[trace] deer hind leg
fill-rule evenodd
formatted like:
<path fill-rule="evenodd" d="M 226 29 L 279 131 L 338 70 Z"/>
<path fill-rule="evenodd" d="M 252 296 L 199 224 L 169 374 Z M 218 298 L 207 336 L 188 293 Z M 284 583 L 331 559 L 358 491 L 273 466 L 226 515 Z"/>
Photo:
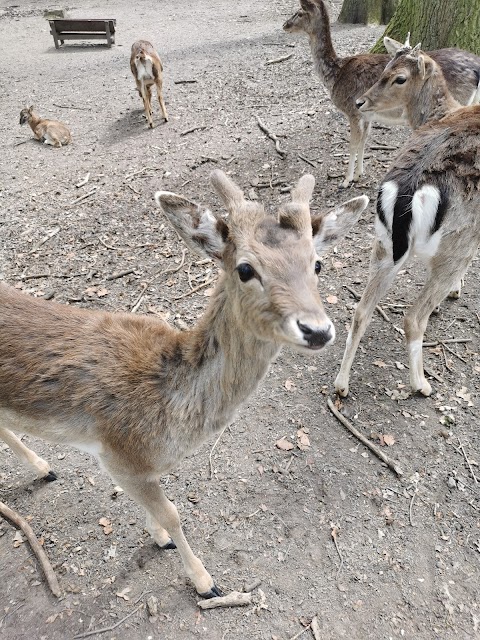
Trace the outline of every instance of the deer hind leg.
<path fill-rule="evenodd" d="M 424 375 L 422 346 L 424 335 L 430 315 L 447 296 L 460 282 L 475 254 L 461 256 L 459 250 L 459 245 L 455 244 L 448 253 L 441 245 L 436 255 L 430 260 L 429 274 L 420 295 L 405 316 L 404 325 L 409 355 L 410 383 L 413 392 L 418 392 L 425 396 L 429 396 L 433 390 Z M 468 241 L 461 246 L 468 246 Z"/>
<path fill-rule="evenodd" d="M 363 172 L 363 159 L 365 143 L 370 129 L 370 124 L 362 120 L 353 119 L 349 119 L 350 130 L 349 151 L 349 159 L 346 177 L 341 186 L 345 188 L 353 181 L 357 181 Z M 356 161 L 358 160 L 357 166 L 355 171 Z"/>
<path fill-rule="evenodd" d="M 366 142 L 371 128 L 371 123 L 365 120 L 361 120 L 359 124 L 360 129 L 361 133 L 360 140 L 358 144 L 357 156 L 356 169 L 353 177 L 353 181 L 357 182 L 364 172 L 364 155 Z"/>
<path fill-rule="evenodd" d="M 23 463 L 37 471 L 38 477 L 43 478 L 48 481 L 52 481 L 57 479 L 56 475 L 51 469 L 49 464 L 26 446 L 15 434 L 6 428 L 0 427 L 0 437 L 10 448 L 14 453 Z"/>
<path fill-rule="evenodd" d="M 151 107 L 151 89 L 145 83 L 141 81 L 139 90 L 144 104 L 144 108 L 148 124 L 150 128 L 153 128 L 153 121 Z"/>
<path fill-rule="evenodd" d="M 205 598 L 209 598 L 222 594 L 200 560 L 193 553 L 186 539 L 182 529 L 178 512 L 175 506 L 165 495 L 163 490 L 157 481 L 133 476 L 115 473 L 111 475 L 138 504 L 144 507 L 147 513 L 147 525 L 157 543 L 165 547 L 165 542 L 169 536 L 177 548 L 181 556 L 186 573 L 200 595 Z M 107 469 L 109 465 L 104 463 Z"/>
<path fill-rule="evenodd" d="M 162 93 L 162 84 L 161 80 L 156 82 L 157 89 L 157 93 L 161 110 L 163 116 L 166 122 L 168 122 L 168 116 Z"/>
<path fill-rule="evenodd" d="M 354 317 L 349 332 L 340 370 L 335 381 L 336 392 L 343 397 L 347 397 L 349 390 L 349 382 L 350 372 L 358 346 L 370 322 L 376 306 L 391 285 L 404 260 L 394 264 L 391 256 L 387 255 L 387 250 L 381 240 L 376 239 L 374 245 L 371 258 L 369 278 L 365 289 L 355 311 Z"/>

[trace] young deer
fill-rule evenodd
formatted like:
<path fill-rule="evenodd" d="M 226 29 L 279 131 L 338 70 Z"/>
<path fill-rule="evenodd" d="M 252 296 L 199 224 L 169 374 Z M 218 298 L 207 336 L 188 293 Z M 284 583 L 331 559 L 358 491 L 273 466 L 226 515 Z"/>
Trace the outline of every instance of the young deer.
<path fill-rule="evenodd" d="M 137 89 L 143 101 L 147 120 L 150 128 L 153 128 L 153 115 L 151 103 L 151 93 L 152 85 L 156 84 L 158 98 L 161 110 L 165 121 L 169 121 L 162 93 L 163 78 L 162 77 L 163 67 L 158 54 L 153 46 L 150 42 L 143 40 L 138 40 L 131 47 L 130 67 L 136 83 Z"/>
<path fill-rule="evenodd" d="M 283 345 L 290 345 L 304 352 L 316 352 L 334 341 L 334 328 L 323 308 L 317 289 L 317 274 L 320 269 L 319 255 L 349 230 L 369 201 L 366 196 L 355 198 L 327 214 L 310 216 L 309 204 L 314 186 L 314 176 L 304 175 L 292 192 L 292 202 L 281 206 L 277 219 L 267 214 L 260 204 L 246 200 L 241 190 L 221 170 L 212 173 L 212 183 L 229 213 L 228 222 L 175 193 L 158 192 L 154 199 L 188 246 L 204 257 L 210 257 L 223 269 L 205 314 L 193 329 L 180 332 L 157 318 L 77 309 L 29 297 L 10 287 L 0 285 L 0 414 L 3 424 L 0 434 L 22 461 L 32 465 L 39 475 L 55 478 L 48 464 L 27 448 L 8 428 L 70 445 L 93 454 L 112 477 L 147 513 L 147 528 L 160 547 L 178 547 L 187 574 L 202 597 L 211 597 L 219 593 L 211 577 L 186 541 L 175 506 L 165 496 L 158 479 L 231 420 L 238 406 L 254 391 Z"/>
<path fill-rule="evenodd" d="M 342 396 L 348 395 L 350 370 L 360 341 L 370 321 L 376 305 L 391 285 L 397 273 L 415 253 L 426 263 L 428 274 L 422 291 L 405 316 L 404 325 L 409 355 L 410 383 L 413 391 L 428 396 L 432 390 L 424 375 L 422 351 L 423 338 L 430 314 L 448 294 L 458 298 L 462 279 L 480 244 L 480 106 L 461 107 L 450 94 L 440 68 L 432 58 L 416 49 L 398 54 L 387 67 L 377 83 L 358 101 L 362 112 L 399 104 L 404 107 L 412 127 L 428 122 L 412 134 L 380 186 L 375 224 L 376 236 L 372 252 L 368 283 L 356 310 L 348 337 L 340 371 L 335 382 L 336 391 Z"/>
<path fill-rule="evenodd" d="M 350 126 L 349 159 L 347 173 L 342 186 L 347 187 L 352 180 L 357 181 L 364 172 L 363 162 L 365 146 L 373 120 L 389 124 L 406 124 L 401 109 L 396 105 L 388 110 L 365 113 L 359 112 L 356 106 L 356 100 L 377 81 L 392 56 L 385 54 L 361 54 L 342 58 L 337 56 L 332 42 L 329 17 L 324 0 L 300 0 L 301 9 L 284 23 L 283 29 L 288 32 L 305 32 L 309 38 L 315 69 L 326 88 L 334 105 L 347 117 Z M 450 91 L 464 105 L 470 101 L 478 82 L 475 70 L 480 68 L 480 57 L 468 52 L 455 49 L 443 49 L 429 53 L 443 69 Z M 387 50 L 393 53 L 404 45 L 386 37 L 384 41 Z"/>
<path fill-rule="evenodd" d="M 23 109 L 20 113 L 20 125 L 29 124 L 34 134 L 34 137 L 38 140 L 58 148 L 71 143 L 71 135 L 69 129 L 62 122 L 55 120 L 41 119 L 33 110 L 33 106 Z"/>

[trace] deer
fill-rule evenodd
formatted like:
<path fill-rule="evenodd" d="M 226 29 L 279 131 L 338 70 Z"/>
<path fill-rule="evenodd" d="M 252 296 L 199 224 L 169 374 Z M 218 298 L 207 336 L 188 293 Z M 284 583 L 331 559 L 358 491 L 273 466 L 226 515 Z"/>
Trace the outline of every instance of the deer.
<path fill-rule="evenodd" d="M 138 92 L 143 100 L 145 113 L 149 127 L 153 129 L 153 115 L 151 103 L 151 96 L 152 86 L 156 85 L 158 99 L 164 120 L 168 123 L 168 116 L 162 93 L 163 81 L 163 67 L 159 56 L 153 45 L 149 41 L 143 40 L 139 40 L 133 43 L 131 50 L 130 67 L 135 80 Z"/>
<path fill-rule="evenodd" d="M 26 433 L 89 452 L 134 501 L 147 511 L 147 529 L 160 548 L 178 548 L 186 574 L 204 599 L 221 593 L 199 558 L 195 556 L 184 535 L 176 507 L 166 497 L 158 481 L 201 444 L 232 421 L 236 409 L 254 392 L 283 345 L 310 355 L 332 344 L 336 332 L 324 309 L 317 286 L 321 253 L 349 231 L 369 202 L 366 196 L 354 198 L 326 213 L 311 214 L 309 205 L 315 184 L 313 176 L 304 174 L 292 190 L 291 202 L 282 204 L 276 217 L 267 214 L 260 203 L 247 200 L 236 183 L 219 169 L 211 174 L 211 182 L 228 213 L 227 219 L 178 194 L 161 190 L 155 194 L 156 203 L 187 246 L 222 269 L 207 308 L 195 327 L 180 332 L 158 317 L 75 308 L 29 296 L 0 283 L 0 436 L 20 459 L 42 477 L 53 481 L 56 476 L 50 465 L 25 446 L 16 433 Z"/>
<path fill-rule="evenodd" d="M 58 120 L 42 119 L 34 112 L 34 107 L 30 106 L 21 110 L 20 115 L 20 126 L 28 123 L 31 128 L 36 139 L 54 147 L 59 148 L 70 143 L 72 139 L 71 134 L 67 126 Z"/>
<path fill-rule="evenodd" d="M 379 301 L 389 288 L 400 270 L 415 253 L 427 266 L 427 277 L 420 294 L 405 314 L 404 327 L 409 357 L 410 385 L 413 393 L 429 396 L 433 389 L 425 377 L 422 350 L 423 340 L 430 315 L 448 295 L 455 298 L 460 295 L 462 279 L 480 244 L 480 105 L 462 106 L 451 96 L 440 66 L 417 47 L 397 53 L 374 86 L 357 101 L 361 113 L 397 105 L 403 106 L 414 132 L 404 146 L 379 187 L 375 225 L 375 241 L 372 249 L 368 282 L 356 309 L 348 336 L 340 370 L 335 381 L 335 389 L 340 396 L 348 396 L 350 372 L 357 348 Z"/>
<path fill-rule="evenodd" d="M 364 155 L 366 143 L 373 121 L 391 125 L 406 124 L 406 118 L 398 106 L 379 112 L 362 112 L 357 109 L 356 100 L 376 82 L 393 55 L 400 49 L 409 45 L 409 36 L 404 44 L 388 37 L 383 38 L 388 54 L 365 53 L 346 57 L 338 57 L 332 41 L 329 15 L 324 0 L 300 0 L 300 9 L 284 23 L 283 28 L 286 32 L 297 33 L 304 33 L 308 35 L 315 69 L 321 81 L 325 86 L 335 107 L 345 115 L 350 126 L 349 158 L 346 176 L 340 187 L 346 188 L 353 182 L 357 182 L 364 173 Z M 471 100 L 478 83 L 475 70 L 480 68 L 480 57 L 472 53 L 454 48 L 446 48 L 428 53 L 441 67 L 446 79 L 450 91 L 458 101 L 465 105 Z"/>

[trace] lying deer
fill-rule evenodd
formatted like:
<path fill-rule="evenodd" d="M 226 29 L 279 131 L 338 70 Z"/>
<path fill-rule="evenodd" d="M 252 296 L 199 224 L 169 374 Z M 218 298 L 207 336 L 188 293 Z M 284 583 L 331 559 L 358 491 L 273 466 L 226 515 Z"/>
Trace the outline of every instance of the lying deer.
<path fill-rule="evenodd" d="M 168 116 L 162 94 L 163 79 L 162 75 L 163 67 L 159 56 L 152 44 L 144 40 L 138 40 L 131 47 L 130 67 L 136 83 L 137 89 L 143 101 L 147 120 L 150 128 L 153 128 L 153 115 L 151 103 L 151 94 L 152 86 L 156 85 L 159 103 L 165 121 L 168 121 Z"/>
<path fill-rule="evenodd" d="M 61 122 L 56 120 L 42 119 L 35 113 L 32 106 L 22 109 L 20 113 L 20 125 L 29 124 L 34 134 L 34 137 L 38 140 L 58 148 L 71 142 L 71 134 L 68 128 Z"/>
<path fill-rule="evenodd" d="M 147 529 L 161 548 L 178 547 L 186 573 L 201 596 L 208 598 L 220 594 L 213 580 L 186 542 L 175 506 L 165 496 L 158 479 L 229 422 L 238 406 L 254 391 L 283 344 L 313 354 L 334 341 L 334 327 L 324 311 L 317 289 L 317 274 L 320 270 L 319 255 L 349 230 L 369 201 L 365 195 L 351 200 L 327 214 L 310 216 L 309 203 L 314 187 L 314 177 L 305 174 L 292 191 L 292 202 L 281 206 L 277 219 L 267 214 L 259 203 L 247 201 L 239 188 L 221 171 L 213 172 L 212 182 L 230 215 L 227 221 L 174 192 L 157 192 L 155 200 L 190 249 L 213 260 L 223 269 L 205 314 L 195 327 L 182 333 L 158 318 L 78 309 L 33 298 L 0 284 L 0 413 L 3 423 L 0 435 L 22 461 L 32 466 L 39 475 L 55 478 L 48 463 L 27 448 L 8 428 L 70 445 L 94 455 L 113 478 L 147 513 Z"/>
<path fill-rule="evenodd" d="M 372 252 L 369 279 L 355 313 L 348 337 L 340 371 L 335 382 L 336 391 L 342 396 L 348 395 L 350 371 L 356 351 L 376 306 L 406 262 L 415 254 L 426 263 L 428 274 L 422 291 L 405 316 L 404 325 L 409 355 L 410 383 L 413 391 L 428 396 L 432 390 L 424 375 L 422 351 L 423 338 L 430 314 L 451 291 L 458 298 L 462 278 L 480 246 L 480 106 L 463 107 L 451 96 L 439 65 L 416 47 L 398 54 L 371 89 L 357 101 L 362 114 L 397 105 L 404 107 L 411 126 L 415 128 L 425 123 L 412 134 L 380 185 L 375 225 L 376 237 Z"/>
<path fill-rule="evenodd" d="M 407 124 L 402 112 L 397 105 L 383 112 L 359 112 L 356 106 L 356 100 L 377 81 L 392 56 L 385 54 L 361 54 L 342 58 L 337 56 L 332 42 L 329 17 L 324 0 L 300 0 L 301 9 L 285 22 L 283 29 L 288 32 L 305 32 L 309 38 L 315 69 L 326 88 L 334 105 L 347 117 L 350 127 L 349 160 L 347 174 L 341 186 L 346 187 L 353 181 L 357 181 L 364 172 L 363 161 L 366 142 L 373 120 L 389 124 Z M 478 82 L 475 70 L 480 69 L 480 57 L 466 51 L 450 48 L 429 53 L 441 67 L 445 76 L 450 90 L 454 97 L 463 104 L 469 104 Z M 384 38 L 386 49 L 392 55 L 404 45 L 390 38 Z"/>

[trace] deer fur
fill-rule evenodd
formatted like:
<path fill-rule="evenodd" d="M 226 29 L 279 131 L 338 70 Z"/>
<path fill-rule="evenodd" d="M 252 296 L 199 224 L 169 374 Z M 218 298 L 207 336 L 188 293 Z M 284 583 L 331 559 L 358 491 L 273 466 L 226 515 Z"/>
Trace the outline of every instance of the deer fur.
<path fill-rule="evenodd" d="M 20 125 L 29 124 L 33 132 L 36 139 L 50 145 L 58 148 L 71 143 L 71 134 L 66 125 L 59 121 L 40 118 L 34 111 L 34 107 L 32 106 L 23 109 L 20 113 Z"/>
<path fill-rule="evenodd" d="M 136 83 L 137 89 L 143 101 L 146 117 L 150 128 L 153 128 L 153 113 L 151 103 L 151 98 L 152 86 L 155 85 L 160 106 L 165 121 L 168 121 L 168 116 L 162 93 L 163 79 L 163 67 L 159 55 L 151 43 L 145 40 L 140 40 L 133 43 L 131 50 L 130 67 Z"/>
<path fill-rule="evenodd" d="M 427 266 L 427 279 L 420 294 L 406 313 L 404 323 L 409 359 L 411 390 L 429 396 L 432 390 L 424 375 L 422 351 L 423 338 L 430 315 L 446 296 L 459 297 L 462 279 L 480 244 L 480 105 L 461 107 L 450 95 L 440 68 L 434 60 L 416 48 L 397 56 L 388 66 L 375 86 L 362 97 L 360 109 L 377 109 L 377 105 L 389 105 L 389 96 L 395 95 L 395 103 L 403 105 L 413 127 L 426 120 L 425 124 L 412 134 L 380 185 L 375 225 L 376 237 L 371 255 L 370 272 L 366 288 L 356 309 L 348 337 L 340 371 L 335 382 L 336 391 L 342 396 L 348 395 L 350 370 L 360 341 L 371 319 L 375 307 L 391 285 L 396 275 L 415 253 Z M 396 83 L 396 78 L 402 78 L 402 84 Z"/>
<path fill-rule="evenodd" d="M 309 38 L 315 70 L 324 84 L 334 105 L 347 117 L 350 126 L 349 159 L 347 174 L 341 186 L 346 187 L 353 181 L 357 181 L 364 172 L 363 160 L 366 142 L 370 131 L 372 121 L 382 122 L 388 124 L 405 124 L 406 120 L 399 106 L 385 111 L 370 113 L 359 113 L 355 101 L 370 87 L 376 82 L 392 57 L 388 54 L 360 54 L 341 58 L 337 55 L 332 41 L 329 16 L 324 0 L 300 0 L 301 9 L 283 24 L 283 29 L 288 32 L 305 32 Z M 450 91 L 461 104 L 468 104 L 479 82 L 475 70 L 480 69 L 480 57 L 470 52 L 451 48 L 434 51 L 429 53 L 441 67 L 446 78 Z M 385 46 L 393 54 L 404 45 L 390 38 L 384 38 Z"/>
<path fill-rule="evenodd" d="M 283 344 L 308 353 L 317 352 L 335 339 L 334 327 L 325 312 L 317 288 L 318 256 L 351 228 L 368 202 L 367 196 L 356 198 L 326 214 L 310 215 L 309 203 L 314 187 L 314 176 L 304 175 L 292 192 L 292 201 L 281 206 L 277 219 L 266 214 L 261 204 L 245 200 L 243 192 L 221 170 L 212 173 L 212 183 L 230 214 L 227 220 L 174 193 L 157 192 L 155 201 L 187 245 L 201 255 L 213 259 L 223 270 L 203 317 L 194 328 L 180 332 L 158 318 L 73 308 L 27 296 L 8 286 L 0 284 L 0 435 L 21 460 L 49 479 L 55 479 L 48 463 L 29 450 L 12 431 L 23 432 L 92 453 L 113 479 L 147 512 L 147 529 L 161 548 L 177 546 L 187 575 L 204 598 L 220 594 L 201 561 L 193 553 L 183 533 L 175 506 L 168 500 L 159 484 L 159 477 L 175 468 L 181 460 L 232 420 L 235 410 L 256 388 Z"/>

